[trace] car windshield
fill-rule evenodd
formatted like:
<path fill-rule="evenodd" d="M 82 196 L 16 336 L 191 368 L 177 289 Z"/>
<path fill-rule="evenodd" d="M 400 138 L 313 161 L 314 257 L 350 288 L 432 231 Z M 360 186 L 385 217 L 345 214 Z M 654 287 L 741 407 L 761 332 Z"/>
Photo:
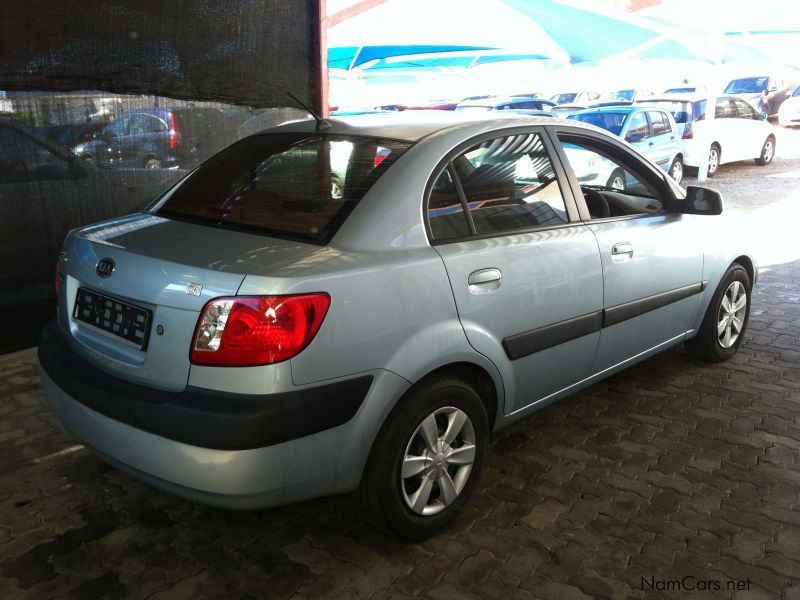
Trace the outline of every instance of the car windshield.
<path fill-rule="evenodd" d="M 554 102 L 557 104 L 566 104 L 572 102 L 574 102 L 577 96 L 577 93 L 563 93 L 561 94 L 557 94 L 550 97 L 550 101 Z"/>
<path fill-rule="evenodd" d="M 456 107 L 456 111 L 465 112 L 484 112 L 493 110 L 493 106 L 483 105 L 464 105 Z"/>
<path fill-rule="evenodd" d="M 567 119 L 576 120 L 594 125 L 602 128 L 616 135 L 620 135 L 627 113 L 619 112 L 591 112 L 589 113 L 578 113 L 569 116 Z"/>
<path fill-rule="evenodd" d="M 282 133 L 251 136 L 236 143 L 209 159 L 148 210 L 156 214 L 221 227 L 254 230 L 278 236 L 320 243 L 327 243 L 355 206 L 385 170 L 410 147 L 410 143 L 365 137 L 300 133 Z"/>
<path fill-rule="evenodd" d="M 749 78 L 736 79 L 731 81 L 725 90 L 725 93 L 760 93 L 767 89 L 768 85 L 768 77 L 751 77 Z"/>
<path fill-rule="evenodd" d="M 635 90 L 631 89 L 624 89 L 608 92 L 601 97 L 598 101 L 605 102 L 632 102 L 635 94 Z"/>

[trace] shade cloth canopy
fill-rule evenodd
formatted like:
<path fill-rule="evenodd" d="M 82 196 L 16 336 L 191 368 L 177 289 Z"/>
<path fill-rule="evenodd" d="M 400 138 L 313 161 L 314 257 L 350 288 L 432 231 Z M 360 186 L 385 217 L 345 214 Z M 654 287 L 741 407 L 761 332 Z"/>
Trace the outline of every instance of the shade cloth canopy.
<path fill-rule="evenodd" d="M 48 0 L 5 0 L 0 15 L 0 90 L 67 90 L 96 89 L 115 92 L 153 94 L 182 98 L 225 101 L 264 107 L 289 105 L 287 90 L 311 105 L 318 96 L 317 3 L 312 0 L 248 0 L 236 3 L 219 0 L 88 0 L 75 4 Z"/>

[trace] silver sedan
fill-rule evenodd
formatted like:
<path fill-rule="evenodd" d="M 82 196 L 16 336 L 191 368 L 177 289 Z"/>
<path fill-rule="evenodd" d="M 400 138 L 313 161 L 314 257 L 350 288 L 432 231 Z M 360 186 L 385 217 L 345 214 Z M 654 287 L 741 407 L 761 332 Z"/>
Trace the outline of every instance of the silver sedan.
<path fill-rule="evenodd" d="M 473 494 L 486 458 L 490 433 L 677 343 L 702 360 L 723 361 L 735 353 L 745 334 L 757 268 L 753 255 L 736 236 L 725 235 L 720 194 L 703 188 L 683 189 L 623 141 L 587 124 L 519 116 L 367 116 L 349 121 L 291 123 L 239 141 L 198 168 L 144 212 L 75 230 L 66 238 L 57 267 L 59 319 L 44 330 L 39 348 L 47 397 L 63 424 L 103 459 L 157 487 L 211 505 L 239 509 L 269 507 L 324 495 L 357 492 L 365 515 L 378 527 L 408 540 L 429 537 L 454 519 Z M 604 187 L 593 170 L 611 161 L 623 185 Z"/>

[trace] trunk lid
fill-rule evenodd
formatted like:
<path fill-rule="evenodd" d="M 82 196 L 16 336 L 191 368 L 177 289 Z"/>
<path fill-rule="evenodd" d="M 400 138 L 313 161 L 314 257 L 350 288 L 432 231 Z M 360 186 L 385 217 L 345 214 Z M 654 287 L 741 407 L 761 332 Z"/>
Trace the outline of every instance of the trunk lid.
<path fill-rule="evenodd" d="M 59 300 L 60 322 L 71 344 L 83 357 L 103 370 L 123 379 L 165 390 L 180 391 L 187 385 L 190 367 L 190 345 L 201 310 L 211 298 L 235 295 L 247 273 L 262 273 L 269 258 L 276 253 L 284 261 L 289 257 L 302 256 L 319 248 L 295 242 L 288 242 L 262 236 L 167 219 L 149 214 L 138 214 L 105 222 L 72 232 L 64 245 L 69 259 L 61 265 L 64 282 Z M 120 312 L 135 320 L 141 316 L 137 310 L 132 314 L 126 305 L 149 312 L 148 336 L 144 345 L 111 332 L 117 319 L 125 325 L 125 317 L 118 317 Z M 113 271 L 104 277 L 96 267 L 104 258 L 113 261 Z M 88 324 L 75 312 L 80 289 L 94 294 L 88 301 L 83 291 L 78 309 L 83 318 L 96 321 Z M 103 304 L 94 314 L 83 305 L 91 302 Z"/>

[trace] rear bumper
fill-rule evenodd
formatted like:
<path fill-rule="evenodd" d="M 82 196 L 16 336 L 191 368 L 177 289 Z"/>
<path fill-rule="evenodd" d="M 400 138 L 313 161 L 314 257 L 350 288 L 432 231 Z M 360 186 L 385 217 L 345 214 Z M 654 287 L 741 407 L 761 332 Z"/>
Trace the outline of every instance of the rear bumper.
<path fill-rule="evenodd" d="M 299 417 L 273 412 L 269 395 L 257 396 L 262 410 L 254 412 L 252 403 L 241 418 L 260 424 L 231 426 L 218 405 L 215 411 L 207 410 L 213 403 L 211 397 L 192 389 L 179 395 L 134 385 L 112 377 L 87 364 L 72 372 L 74 353 L 51 324 L 40 339 L 43 387 L 50 405 L 65 427 L 101 458 L 163 490 L 209 505 L 235 509 L 262 508 L 355 489 L 374 436 L 391 404 L 408 386 L 406 381 L 387 371 L 377 371 L 368 376 L 306 389 L 331 405 L 339 403 L 341 390 L 349 390 L 352 415 L 342 423 L 326 428 L 310 427 L 302 422 L 318 420 L 313 411 L 326 409 L 315 401 L 311 412 L 301 396 L 293 397 Z M 154 413 L 173 427 L 169 436 L 144 429 L 152 425 Z M 108 405 L 98 404 L 97 393 L 118 407 L 112 416 Z M 239 394 L 214 396 L 222 401 L 233 400 L 236 414 Z M 215 447 L 186 440 L 199 438 L 216 440 Z M 273 441 L 253 447 L 254 435 Z M 181 400 L 198 400 L 200 407 L 181 406 Z M 131 398 L 133 388 L 139 389 L 139 399 Z M 285 394 L 274 394 L 279 406 Z M 75 381 L 88 376 L 83 384 L 80 388 Z M 193 427 L 179 423 L 193 419 Z M 156 402 L 173 396 L 173 402 Z M 93 397 L 79 396 L 82 390 Z M 299 435 L 301 425 L 308 433 Z M 271 433 L 262 435 L 261 426 Z"/>
<path fill-rule="evenodd" d="M 52 321 L 44 329 L 40 338 L 38 354 L 43 371 L 61 390 L 87 407 L 108 417 L 162 437 L 199 447 L 222 450 L 241 450 L 268 446 L 314 434 L 344 424 L 354 416 L 369 390 L 373 377 L 368 375 L 324 385 L 305 387 L 295 391 L 270 394 L 238 394 L 188 387 L 182 392 L 167 392 L 132 383 L 112 376 L 91 365 L 68 345 L 56 323 Z"/>

